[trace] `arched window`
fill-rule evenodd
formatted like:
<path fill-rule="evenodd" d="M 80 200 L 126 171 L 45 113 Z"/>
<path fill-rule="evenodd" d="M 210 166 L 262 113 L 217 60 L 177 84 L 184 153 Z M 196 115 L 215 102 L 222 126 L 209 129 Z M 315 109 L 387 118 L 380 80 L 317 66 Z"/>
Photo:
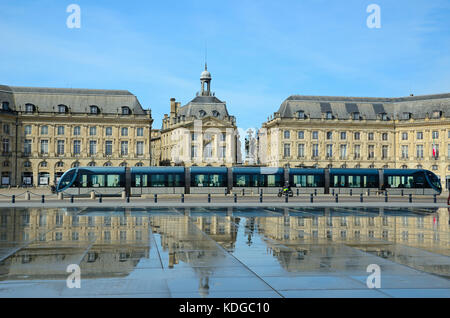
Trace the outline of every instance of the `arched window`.
<path fill-rule="evenodd" d="M 60 161 L 58 163 L 57 161 L 56 167 L 60 168 L 64 167 L 64 162 Z"/>
<path fill-rule="evenodd" d="M 77 161 L 72 164 L 72 168 L 75 168 L 80 166 L 80 163 Z"/>
<path fill-rule="evenodd" d="M 35 111 L 35 106 L 33 104 L 27 103 L 29 104 L 25 104 L 25 112 L 28 113 L 34 113 Z"/>
<path fill-rule="evenodd" d="M 48 164 L 46 161 L 42 161 L 40 164 L 40 167 L 45 168 L 49 165 Z"/>
<path fill-rule="evenodd" d="M 23 165 L 26 169 L 27 168 L 31 167 L 31 162 L 29 161 L 25 161 Z"/>
<path fill-rule="evenodd" d="M 58 105 L 58 113 L 59 113 L 63 114 L 68 113 L 68 107 L 65 105 Z"/>
<path fill-rule="evenodd" d="M 91 167 L 95 167 L 96 165 L 97 164 L 93 161 L 92 161 L 88 163 L 88 166 Z"/>
<path fill-rule="evenodd" d="M 401 168 L 404 169 L 408 169 L 407 165 L 402 165 Z"/>
<path fill-rule="evenodd" d="M 122 162 L 120 165 L 120 167 L 127 167 L 128 164 L 126 162 Z"/>
<path fill-rule="evenodd" d="M 98 114 L 100 113 L 100 109 L 96 106 L 95 105 L 91 105 L 90 108 L 90 114 Z"/>
<path fill-rule="evenodd" d="M 123 115 L 129 115 L 131 114 L 131 110 L 128 106 L 124 106 L 121 108 L 122 114 Z"/>
<path fill-rule="evenodd" d="M 142 167 L 143 165 L 143 163 L 141 162 L 138 163 L 137 162 L 135 166 L 138 167 Z"/>
<path fill-rule="evenodd" d="M 8 161 L 4 161 L 3 163 L 3 167 L 9 167 L 10 166 L 10 162 Z"/>
<path fill-rule="evenodd" d="M 105 162 L 103 166 L 106 167 L 111 167 L 112 165 L 112 163 L 110 162 L 106 162 L 106 164 Z"/>

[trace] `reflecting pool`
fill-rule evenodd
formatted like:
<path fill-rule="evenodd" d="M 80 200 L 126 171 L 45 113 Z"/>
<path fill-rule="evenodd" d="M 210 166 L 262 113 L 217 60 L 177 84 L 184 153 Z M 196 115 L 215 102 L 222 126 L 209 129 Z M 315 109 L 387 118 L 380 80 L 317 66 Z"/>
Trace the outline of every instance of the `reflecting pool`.
<path fill-rule="evenodd" d="M 450 297 L 450 250 L 449 211 L 445 209 L 342 208 L 177 208 L 65 209 L 1 209 L 0 214 L 0 297 Z M 368 288 L 367 279 L 372 273 L 366 269 L 372 264 L 379 265 L 381 288 Z M 80 267 L 80 288 L 68 288 L 68 277 L 73 274 L 66 269 L 73 263 Z"/>

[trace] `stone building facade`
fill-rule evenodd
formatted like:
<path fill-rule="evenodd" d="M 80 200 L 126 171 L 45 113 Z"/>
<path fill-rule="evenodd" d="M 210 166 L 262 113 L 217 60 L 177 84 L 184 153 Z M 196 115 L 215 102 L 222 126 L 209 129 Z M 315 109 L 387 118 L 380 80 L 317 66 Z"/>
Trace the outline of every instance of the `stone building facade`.
<path fill-rule="evenodd" d="M 432 171 L 441 178 L 441 183 L 449 189 L 450 183 L 450 94 L 414 96 L 398 98 L 368 98 L 313 96 L 292 96 L 285 100 L 277 111 L 262 126 L 258 134 L 258 160 L 260 164 L 271 166 L 309 167 L 326 168 L 422 168 Z"/>
<path fill-rule="evenodd" d="M 239 162 L 238 137 L 235 117 L 229 115 L 225 102 L 219 100 L 211 90 L 211 75 L 206 66 L 201 75 L 201 90 L 194 99 L 182 107 L 173 97 L 170 101 L 170 115 L 164 114 L 161 132 L 161 162 L 165 165 L 206 166 L 231 166 Z"/>
<path fill-rule="evenodd" d="M 0 86 L 0 101 L 3 107 L 0 113 L 2 150 L 0 160 L 1 186 L 44 186 L 53 184 L 69 168 L 80 166 L 147 166 L 151 164 L 150 140 L 152 119 L 150 110 L 144 110 L 135 96 L 128 91 L 116 90 L 70 89 L 18 87 Z"/>

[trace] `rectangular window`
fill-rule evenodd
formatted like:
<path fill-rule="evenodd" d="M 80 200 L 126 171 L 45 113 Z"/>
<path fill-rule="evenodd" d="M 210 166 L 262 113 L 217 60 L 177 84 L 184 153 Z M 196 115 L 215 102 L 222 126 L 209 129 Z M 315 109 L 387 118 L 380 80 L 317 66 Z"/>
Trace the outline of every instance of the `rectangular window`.
<path fill-rule="evenodd" d="M 406 145 L 402 145 L 401 148 L 401 155 L 402 159 L 407 159 L 408 157 L 408 146 Z"/>
<path fill-rule="evenodd" d="M 221 159 L 222 157 L 222 159 L 226 157 L 226 146 L 221 146 L 219 149 L 219 155 Z"/>
<path fill-rule="evenodd" d="M 93 127 L 90 127 L 89 131 L 89 135 L 91 136 L 95 136 L 96 134 L 97 129 L 96 128 L 98 127 L 94 126 L 91 126 Z"/>
<path fill-rule="evenodd" d="M 197 158 L 198 156 L 197 150 L 197 146 L 193 145 L 191 147 L 191 158 Z"/>
<path fill-rule="evenodd" d="M 26 135 L 30 135 L 32 132 L 32 127 L 30 125 L 26 125 L 24 128 L 24 134 Z"/>
<path fill-rule="evenodd" d="M 382 159 L 384 159 L 388 158 L 388 147 L 387 145 L 383 145 L 382 148 Z"/>
<path fill-rule="evenodd" d="M 142 137 L 144 134 L 144 128 L 140 127 L 138 128 L 137 129 L 137 135 L 138 137 Z"/>
<path fill-rule="evenodd" d="M 347 145 L 340 145 L 340 158 L 342 159 L 346 159 L 347 155 Z"/>
<path fill-rule="evenodd" d="M 417 140 L 423 140 L 423 132 L 417 132 Z"/>
<path fill-rule="evenodd" d="M 369 145 L 368 148 L 368 157 L 369 159 L 373 159 L 374 157 L 374 149 L 375 149 L 374 145 Z"/>
<path fill-rule="evenodd" d="M 128 155 L 128 141 L 121 141 L 121 155 Z"/>
<path fill-rule="evenodd" d="M 79 140 L 74 140 L 73 147 L 73 154 L 75 155 L 79 155 L 81 152 L 81 141 Z"/>
<path fill-rule="evenodd" d="M 359 132 L 355 132 L 354 135 L 354 140 L 360 140 L 360 133 Z"/>
<path fill-rule="evenodd" d="M 64 153 L 64 140 L 58 140 L 57 143 L 57 155 L 63 155 Z"/>
<path fill-rule="evenodd" d="M 423 159 L 424 151 L 423 145 L 417 145 L 416 150 L 416 157 L 419 159 Z M 450 150 L 450 147 L 449 148 Z M 450 152 L 449 153 L 450 155 Z"/>
<path fill-rule="evenodd" d="M 319 145 L 317 144 L 313 144 L 312 147 L 312 156 L 314 157 L 318 157 L 319 155 Z"/>
<path fill-rule="evenodd" d="M 40 147 L 40 153 L 46 155 L 44 154 L 48 154 L 48 140 L 41 140 Z"/>
<path fill-rule="evenodd" d="M 433 131 L 432 134 L 432 139 L 439 139 L 439 132 L 437 131 Z"/>
<path fill-rule="evenodd" d="M 28 139 L 24 140 L 24 155 L 29 156 L 31 154 L 32 148 L 32 140 Z"/>
<path fill-rule="evenodd" d="M 75 128 L 74 126 L 73 135 L 77 136 L 81 134 L 81 128 L 80 126 L 76 126 Z"/>
<path fill-rule="evenodd" d="M 304 146 L 306 145 L 302 144 L 299 144 L 298 147 L 298 157 L 303 158 L 305 155 L 305 148 Z"/>
<path fill-rule="evenodd" d="M 112 136 L 112 127 L 106 127 L 105 131 L 105 135 L 108 136 Z"/>
<path fill-rule="evenodd" d="M 138 141 L 136 144 L 136 154 L 139 155 L 143 155 L 144 153 L 144 142 L 142 141 Z"/>
<path fill-rule="evenodd" d="M 382 135 L 382 139 L 383 141 L 387 141 L 388 139 L 388 133 L 383 133 Z"/>
<path fill-rule="evenodd" d="M 47 135 L 48 133 L 48 126 L 41 126 L 41 135 Z"/>
<path fill-rule="evenodd" d="M 304 131 L 298 131 L 298 139 L 304 139 Z"/>
<path fill-rule="evenodd" d="M 313 131 L 312 134 L 312 139 L 317 140 L 318 138 L 318 131 Z"/>
<path fill-rule="evenodd" d="M 128 136 L 128 128 L 124 127 L 122 128 L 121 129 L 121 136 Z"/>
<path fill-rule="evenodd" d="M 290 157 L 290 144 L 284 144 L 284 157 Z"/>
<path fill-rule="evenodd" d="M 327 158 L 332 158 L 333 154 L 333 145 L 331 144 L 327 144 L 326 149 L 326 154 Z"/>
<path fill-rule="evenodd" d="M 191 139 L 192 141 L 196 141 L 197 139 L 197 134 L 196 133 L 192 133 L 191 135 Z"/>
<path fill-rule="evenodd" d="M 359 145 L 355 145 L 354 148 L 354 159 L 359 159 L 361 155 L 361 146 Z"/>
<path fill-rule="evenodd" d="M 4 140 L 3 138 L 2 147 L 3 153 L 9 153 L 10 151 L 10 146 L 9 139 L 5 138 Z"/>
<path fill-rule="evenodd" d="M 326 139 L 328 140 L 332 140 L 332 132 L 330 131 L 326 133 Z"/>
<path fill-rule="evenodd" d="M 341 140 L 346 140 L 347 136 L 346 132 L 341 132 L 340 137 Z"/>
<path fill-rule="evenodd" d="M 97 152 L 97 141 L 91 140 L 89 143 L 89 155 L 91 155 L 91 156 L 96 154 Z"/>
<path fill-rule="evenodd" d="M 105 142 L 105 155 L 110 156 L 112 155 L 113 149 L 113 142 L 109 140 Z"/>
<path fill-rule="evenodd" d="M 64 135 L 64 126 L 58 126 L 57 129 L 57 135 Z"/>
<path fill-rule="evenodd" d="M 290 139 L 290 131 L 289 130 L 285 130 L 284 133 L 284 139 Z"/>
<path fill-rule="evenodd" d="M 403 132 L 402 135 L 402 140 L 408 140 L 408 133 L 407 132 Z"/>
<path fill-rule="evenodd" d="M 370 132 L 372 133 L 368 133 L 368 140 L 374 140 L 374 133 Z"/>

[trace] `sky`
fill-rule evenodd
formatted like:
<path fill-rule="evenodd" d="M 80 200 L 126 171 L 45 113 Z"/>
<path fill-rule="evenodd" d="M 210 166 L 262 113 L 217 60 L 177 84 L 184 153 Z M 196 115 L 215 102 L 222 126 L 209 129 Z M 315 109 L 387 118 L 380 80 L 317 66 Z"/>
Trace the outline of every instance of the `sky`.
<path fill-rule="evenodd" d="M 104 89 L 124 89 L 136 95 L 144 109 L 151 109 L 155 128 L 160 128 L 163 115 L 170 112 L 170 98 L 174 97 L 183 105 L 187 104 L 200 89 L 200 75 L 204 68 L 206 47 L 208 68 L 212 75 L 212 89 L 218 98 L 226 102 L 229 113 L 237 117 L 237 125 L 243 129 L 260 127 L 289 95 L 307 95 L 385 97 L 446 93 L 450 93 L 450 0 L 436 0 L 344 0 L 282 0 L 276 1 L 254 0 L 169 0 L 165 1 L 81 0 L 1 0 L 0 5 L 0 85 Z M 67 21 L 71 13 L 66 10 L 72 3 L 80 6 L 80 28 L 67 28 Z M 366 21 L 373 11 L 367 13 L 367 7 L 374 3 L 380 7 L 380 28 L 369 28 Z"/>

